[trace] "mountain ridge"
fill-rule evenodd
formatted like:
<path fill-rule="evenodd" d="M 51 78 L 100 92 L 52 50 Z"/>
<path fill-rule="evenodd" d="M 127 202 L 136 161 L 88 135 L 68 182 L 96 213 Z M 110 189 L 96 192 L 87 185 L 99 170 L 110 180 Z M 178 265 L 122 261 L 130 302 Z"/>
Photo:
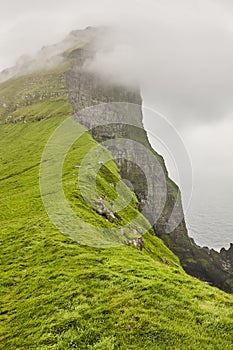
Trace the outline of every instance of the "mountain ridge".
<path fill-rule="evenodd" d="M 168 246 L 177 242 L 169 242 L 170 235 L 165 234 L 163 217 L 154 228 L 143 234 L 144 246 L 141 250 L 131 244 L 105 249 L 79 244 L 59 231 L 50 220 L 42 202 L 39 184 L 42 153 L 50 137 L 61 124 L 76 112 L 99 101 L 105 95 L 105 103 L 113 93 L 112 102 L 122 96 L 129 102 L 129 97 L 141 101 L 138 91 L 129 93 L 122 87 L 101 89 L 96 78 L 81 70 L 79 64 L 85 62 L 85 54 L 90 54 L 89 47 L 66 52 L 67 61 L 55 67 L 12 79 L 1 84 L 0 98 L 1 106 L 0 142 L 1 146 L 0 169 L 0 209 L 2 254 L 1 259 L 1 278 L 0 339 L 3 349 L 38 349 L 43 350 L 80 349 L 101 350 L 150 349 L 230 349 L 232 345 L 232 296 L 187 275 L 182 268 L 178 257 L 167 248 L 159 237 L 166 241 Z M 89 151 L 100 144 L 94 138 L 104 141 L 108 130 L 93 128 L 92 134 L 87 130 L 72 146 L 65 159 L 62 171 L 62 182 L 68 203 L 82 219 L 93 225 L 93 236 L 96 227 L 119 228 L 124 224 L 127 235 L 134 236 L 133 227 L 126 225 L 139 214 L 141 194 L 130 191 L 133 198 L 112 223 L 103 212 L 97 211 L 84 200 L 76 179 L 79 172 L 79 166 Z M 136 167 L 134 179 L 130 164 L 117 163 L 113 159 L 99 169 L 97 185 L 99 195 L 109 201 L 117 199 L 117 182 L 129 176 L 140 192 L 145 182 L 139 183 L 139 171 Z M 149 146 L 145 131 L 115 125 L 114 131 L 119 137 L 128 136 Z M 167 178 L 168 193 L 170 200 L 165 209 L 166 218 L 170 216 L 179 189 Z M 82 88 L 87 100 L 82 99 L 76 87 L 76 72 L 81 73 L 84 84 Z M 174 235 L 176 239 L 182 254 L 184 250 L 182 231 L 185 227 L 185 222 L 181 222 L 182 229 Z M 163 159 L 152 150 L 163 167 Z M 185 236 L 189 249 L 193 241 Z M 94 159 L 93 164 L 102 159 Z M 140 111 L 137 117 L 142 118 Z M 78 113 L 75 120 L 79 121 Z"/>
<path fill-rule="evenodd" d="M 59 44 L 42 49 L 35 61 L 40 60 L 41 56 L 46 51 L 45 59 L 58 55 L 62 60 L 54 60 L 52 69 L 45 65 L 45 70 L 40 72 L 40 68 L 33 64 L 29 71 L 37 69 L 34 73 L 15 77 L 2 83 L 0 95 L 0 122 L 10 123 L 38 121 L 58 114 L 62 115 L 69 109 L 70 115 L 74 112 L 78 121 L 90 128 L 92 121 L 78 113 L 83 109 L 103 103 L 110 103 L 119 102 L 132 103 L 139 106 L 135 115 L 140 131 L 134 129 L 130 130 L 124 126 L 116 127 L 110 131 L 107 127 L 102 126 L 102 130 L 97 128 L 90 130 L 94 138 L 99 142 L 105 142 L 114 131 L 114 137 L 128 137 L 145 145 L 149 151 L 154 154 L 161 165 L 166 178 L 167 185 L 166 192 L 168 197 L 163 212 L 154 226 L 154 232 L 179 258 L 184 268 L 188 273 L 222 289 L 229 292 L 233 292 L 233 263 L 232 250 L 223 250 L 219 253 L 212 249 L 199 247 L 189 236 L 184 219 L 170 235 L 165 231 L 180 190 L 173 181 L 169 179 L 163 159 L 152 148 L 143 127 L 141 106 L 142 100 L 139 87 L 131 88 L 107 81 L 100 74 L 88 70 L 86 63 L 92 61 L 97 49 L 96 41 L 103 32 L 103 28 L 98 29 L 89 27 L 84 30 L 73 31 Z M 122 177 L 128 178 L 136 187 L 135 192 L 139 201 L 145 201 L 146 180 L 139 184 L 135 175 L 139 171 L 138 175 L 144 178 L 138 168 L 128 170 L 127 161 L 123 164 L 118 164 Z M 181 200 L 178 199 L 179 216 L 184 217 Z M 153 171 L 147 159 L 147 167 L 152 175 Z M 161 186 L 161 176 L 156 178 Z M 98 123 L 97 116 L 94 121 Z M 45 64 L 43 59 L 41 65 Z"/>

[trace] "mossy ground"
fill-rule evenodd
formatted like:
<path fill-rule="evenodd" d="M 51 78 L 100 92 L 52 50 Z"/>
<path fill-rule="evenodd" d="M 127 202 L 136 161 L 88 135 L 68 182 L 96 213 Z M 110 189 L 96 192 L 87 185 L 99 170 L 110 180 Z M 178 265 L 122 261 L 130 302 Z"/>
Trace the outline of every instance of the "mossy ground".
<path fill-rule="evenodd" d="M 185 274 L 180 266 L 178 258 L 157 238 L 150 233 L 144 234 L 145 246 L 141 252 L 136 247 L 122 245 L 115 248 L 104 249 L 81 245 L 60 233 L 49 219 L 42 202 L 39 185 L 39 170 L 43 150 L 51 134 L 69 115 L 72 109 L 64 95 L 61 106 L 49 99 L 42 103 L 37 101 L 25 107 L 24 113 L 32 120 L 41 115 L 42 107 L 44 115 L 54 117 L 35 122 L 0 125 L 0 193 L 1 261 L 0 284 L 1 305 L 0 312 L 0 347 L 5 350 L 28 349 L 47 350 L 86 349 L 90 350 L 139 349 L 151 350 L 162 349 L 209 349 L 213 350 L 232 349 L 233 311 L 233 297 L 207 285 Z M 66 196 L 74 211 L 88 222 L 93 224 L 93 235 L 99 226 L 117 227 L 138 216 L 136 197 L 132 196 L 131 201 L 120 213 L 122 221 L 109 222 L 94 210 L 83 200 L 73 172 L 73 165 L 81 162 L 84 157 L 96 143 L 87 132 L 73 145 L 65 160 L 63 170 L 63 183 Z M 116 185 L 121 178 L 113 161 L 109 161 L 98 173 L 97 184 L 99 194 L 109 200 L 116 200 Z M 22 85 L 22 80 L 14 79 L 2 86 L 2 96 L 7 95 L 13 102 Z M 140 224 L 146 229 L 148 222 L 141 218 Z M 85 185 L 88 191 L 88 180 Z M 63 114 L 59 113 L 61 107 Z"/>
<path fill-rule="evenodd" d="M 179 265 L 178 259 L 165 247 L 161 241 L 149 233 L 145 235 L 145 247 L 142 252 L 133 247 L 123 246 L 117 248 L 103 249 L 82 246 L 62 235 L 49 220 L 42 203 L 39 188 L 39 168 L 42 151 L 49 136 L 62 120 L 57 117 L 35 123 L 0 126 L 1 152 L 0 190 L 1 224 L 1 345 L 2 349 L 134 349 L 232 349 L 232 315 L 233 297 L 222 292 L 186 275 Z M 69 190 L 69 171 L 76 148 L 75 144 L 64 165 L 64 184 Z M 95 212 L 91 212 L 87 206 L 85 215 L 101 221 L 102 217 Z M 87 133 L 80 142 L 87 145 L 95 143 Z M 79 197 L 74 190 L 74 202 L 78 206 Z M 112 163 L 112 176 L 119 176 Z"/>

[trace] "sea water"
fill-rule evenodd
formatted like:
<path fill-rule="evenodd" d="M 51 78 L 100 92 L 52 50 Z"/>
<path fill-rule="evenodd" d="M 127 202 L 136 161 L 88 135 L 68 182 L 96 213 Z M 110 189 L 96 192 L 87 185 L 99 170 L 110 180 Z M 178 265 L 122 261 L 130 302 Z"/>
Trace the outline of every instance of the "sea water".
<path fill-rule="evenodd" d="M 212 193 L 204 190 L 200 191 L 194 189 L 190 204 L 186 214 L 186 222 L 188 230 L 190 236 L 193 237 L 196 243 L 202 246 L 206 246 L 219 250 L 223 247 L 228 248 L 233 241 L 233 194 L 229 185 L 229 190 L 220 185 L 216 188 L 212 189 Z"/>

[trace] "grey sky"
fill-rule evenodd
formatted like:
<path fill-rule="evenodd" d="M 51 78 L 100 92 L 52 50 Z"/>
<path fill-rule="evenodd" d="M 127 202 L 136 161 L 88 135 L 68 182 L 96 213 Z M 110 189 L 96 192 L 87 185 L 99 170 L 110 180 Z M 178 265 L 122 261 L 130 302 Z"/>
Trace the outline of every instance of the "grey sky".
<path fill-rule="evenodd" d="M 37 2 L 28 0 L 11 0 L 6 3 L 1 0 L 0 25 L 1 34 L 0 45 L 0 69 L 13 64 L 21 54 L 36 52 L 41 46 L 51 44 L 62 39 L 70 30 L 91 25 L 112 25 L 116 29 L 111 34 L 109 40 L 113 45 L 109 52 L 99 52 L 94 67 L 103 71 L 112 78 L 117 79 L 121 78 L 127 82 L 138 80 L 142 87 L 149 104 L 156 104 L 157 109 L 176 122 L 183 124 L 194 120 L 198 122 L 227 117 L 233 108 L 232 94 L 233 88 L 233 47 L 232 43 L 233 35 L 233 14 L 230 1 L 185 0 L 141 1 L 130 0 L 122 1 L 102 0 L 98 1 L 90 0 L 54 0 Z"/>
<path fill-rule="evenodd" d="M 208 195 L 215 187 L 219 188 L 217 201 L 221 206 L 221 189 L 226 188 L 233 192 L 233 158 L 232 154 L 233 144 L 232 138 L 233 130 L 233 4 L 230 0 L 80 0 L 42 0 L 38 1 L 26 0 L 0 0 L 0 70 L 12 65 L 21 54 L 35 54 L 43 45 L 49 45 L 61 40 L 72 30 L 88 26 L 109 25 L 113 28 L 100 44 L 100 49 L 91 65 L 92 69 L 99 70 L 109 78 L 129 84 L 137 82 L 141 85 L 145 105 L 154 108 L 167 117 L 175 126 L 183 138 L 193 164 L 194 178 L 194 188 L 200 199 L 204 189 Z M 228 205 L 233 207 L 233 201 Z"/>

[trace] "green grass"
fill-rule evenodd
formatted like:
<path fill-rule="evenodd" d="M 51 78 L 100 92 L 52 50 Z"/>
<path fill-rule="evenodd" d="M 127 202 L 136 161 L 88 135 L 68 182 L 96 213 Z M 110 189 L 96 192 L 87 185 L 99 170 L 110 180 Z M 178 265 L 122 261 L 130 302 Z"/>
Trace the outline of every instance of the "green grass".
<path fill-rule="evenodd" d="M 56 117 L 35 123 L 0 125 L 0 134 L 1 163 L 0 172 L 1 278 L 1 307 L 0 318 L 1 336 L 0 341 L 2 349 L 31 349 L 48 350 L 77 349 L 81 350 L 142 349 L 148 350 L 165 349 L 232 349 L 233 310 L 233 297 L 207 285 L 185 274 L 179 264 L 178 260 L 164 245 L 160 240 L 149 233 L 144 234 L 145 246 L 142 252 L 131 246 L 121 246 L 114 248 L 102 249 L 80 245 L 58 231 L 48 218 L 41 199 L 39 185 L 39 171 L 42 152 L 49 137 L 65 118 Z M 63 170 L 63 183 L 66 197 L 78 216 L 82 207 L 82 218 L 93 223 L 93 231 L 104 223 L 109 227 L 119 227 L 119 222 L 109 223 L 83 200 L 74 173 L 73 165 L 81 162 L 97 144 L 87 132 L 73 145 L 65 160 Z M 108 199 L 116 199 L 116 188 L 109 185 L 109 183 L 117 184 L 120 178 L 115 164 L 110 160 L 98 173 L 98 191 Z M 129 218 L 137 218 L 135 196 L 121 213 L 125 225 Z"/>
<path fill-rule="evenodd" d="M 41 180 L 41 160 L 44 148 L 53 133 L 69 116 L 72 111 L 67 95 L 39 100 L 37 93 L 65 91 L 61 75 L 67 70 L 66 65 L 51 72 L 42 72 L 10 80 L 1 85 L 0 100 L 8 105 L 0 109 L 0 119 L 2 124 L 10 113 L 17 122 L 22 116 L 26 116 L 27 123 L 7 124 L 0 125 L 0 232 L 1 250 L 0 290 L 0 348 L 6 350 L 26 349 L 49 350 L 83 349 L 87 350 L 170 349 L 213 349 L 233 349 L 232 340 L 233 318 L 233 297 L 207 285 L 185 274 L 176 256 L 156 237 L 151 234 L 147 220 L 137 210 L 137 199 L 122 182 L 118 170 L 109 153 L 95 142 L 82 126 L 76 124 L 77 132 L 83 135 L 72 144 L 62 163 L 62 183 L 66 200 L 81 223 L 75 227 L 75 234 L 71 230 L 66 236 L 59 231 L 50 220 L 43 204 L 39 184 Z M 86 196 L 92 201 L 98 201 L 101 195 L 106 205 L 113 200 L 118 213 L 113 223 L 97 212 L 82 196 Z M 123 225 L 128 238 L 135 236 L 133 229 L 139 227 L 143 228 L 145 245 L 142 251 L 132 246 L 120 245 L 119 229 Z M 112 248 L 99 248 L 108 238 L 115 240 L 119 246 Z M 35 93 L 29 104 L 23 104 L 22 94 Z M 103 159 L 108 161 L 96 171 L 96 162 Z M 59 142 L 53 150 L 60 161 Z M 79 244 L 81 238 L 96 247 Z M 74 169 L 74 165 L 80 165 L 86 159 L 87 164 L 79 169 Z M 53 173 L 49 172 L 51 179 L 59 179 Z M 43 116 L 40 122 L 29 122 Z M 90 185 L 96 182 L 96 192 Z M 53 191 L 52 184 L 46 195 Z M 101 236 L 105 227 L 106 236 Z"/>
<path fill-rule="evenodd" d="M 0 123 L 17 122 L 23 118 L 27 121 L 37 120 L 39 118 L 48 118 L 54 116 L 72 113 L 72 106 L 68 103 L 67 90 L 65 86 L 65 79 L 64 74 L 69 68 L 71 63 L 67 61 L 67 62 L 60 66 L 48 71 L 37 72 L 11 79 L 1 84 L 0 95 Z M 52 95 L 55 93 L 60 94 L 61 95 Z"/>

